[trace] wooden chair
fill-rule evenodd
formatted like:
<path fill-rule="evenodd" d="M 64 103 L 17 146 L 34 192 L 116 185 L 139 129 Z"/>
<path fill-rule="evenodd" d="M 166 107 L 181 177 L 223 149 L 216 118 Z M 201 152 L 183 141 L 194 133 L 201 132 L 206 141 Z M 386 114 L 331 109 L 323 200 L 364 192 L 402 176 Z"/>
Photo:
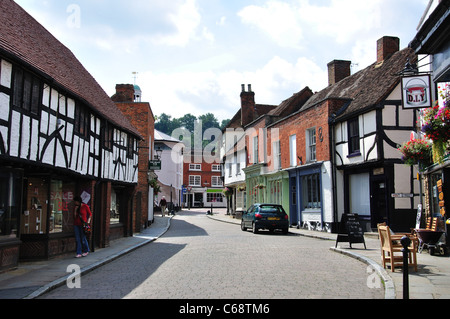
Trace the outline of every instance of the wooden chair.
<path fill-rule="evenodd" d="M 400 242 L 401 238 L 406 235 L 400 235 L 392 234 L 390 230 L 389 226 L 382 225 L 378 225 L 378 230 L 380 241 L 381 247 L 381 251 L 383 267 L 387 270 L 387 264 L 389 263 L 391 267 L 391 271 L 394 272 L 396 267 L 403 267 L 403 255 L 402 251 L 403 247 Z M 411 244 L 409 248 L 409 261 L 408 266 L 414 266 L 414 269 L 417 273 L 416 241 L 411 237 Z"/>

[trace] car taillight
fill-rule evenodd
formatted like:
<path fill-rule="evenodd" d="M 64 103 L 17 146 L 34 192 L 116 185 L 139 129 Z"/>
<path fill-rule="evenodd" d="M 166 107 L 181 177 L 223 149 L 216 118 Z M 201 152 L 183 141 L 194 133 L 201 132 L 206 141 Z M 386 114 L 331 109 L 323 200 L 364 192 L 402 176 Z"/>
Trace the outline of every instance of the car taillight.
<path fill-rule="evenodd" d="M 256 213 L 255 216 L 256 219 L 261 219 L 262 217 L 262 215 L 258 213 Z"/>
<path fill-rule="evenodd" d="M 288 215 L 285 215 L 285 220 L 288 220 L 289 216 L 288 218 Z"/>

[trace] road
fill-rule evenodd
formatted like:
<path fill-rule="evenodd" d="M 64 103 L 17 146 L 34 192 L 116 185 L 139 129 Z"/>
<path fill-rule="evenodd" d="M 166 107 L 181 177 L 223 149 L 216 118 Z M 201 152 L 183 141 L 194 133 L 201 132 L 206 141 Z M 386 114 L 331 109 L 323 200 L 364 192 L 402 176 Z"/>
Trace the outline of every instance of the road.
<path fill-rule="evenodd" d="M 184 212 L 174 218 L 170 230 L 160 239 L 133 252 L 86 275 L 81 278 L 81 288 L 73 289 L 63 286 L 41 297 L 45 299 L 249 299 L 320 299 L 324 298 L 355 299 L 384 299 L 384 288 L 372 289 L 367 286 L 368 278 L 367 265 L 349 257 L 329 251 L 334 242 L 309 238 L 291 234 L 286 235 L 265 233 L 255 235 L 250 232 L 242 232 L 238 226 L 213 220 L 202 214 L 191 212 Z"/>

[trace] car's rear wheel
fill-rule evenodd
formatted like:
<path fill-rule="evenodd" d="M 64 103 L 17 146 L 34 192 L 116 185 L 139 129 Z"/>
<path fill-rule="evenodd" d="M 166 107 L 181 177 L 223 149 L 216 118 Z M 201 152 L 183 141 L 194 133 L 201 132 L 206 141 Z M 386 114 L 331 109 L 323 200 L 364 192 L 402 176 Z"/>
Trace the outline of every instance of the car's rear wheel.
<path fill-rule="evenodd" d="M 252 226 L 252 230 L 254 234 L 257 234 L 258 232 L 258 228 L 256 227 L 256 223 L 253 223 Z"/>
<path fill-rule="evenodd" d="M 243 231 L 247 231 L 247 227 L 245 227 L 244 222 L 245 221 L 241 221 L 241 230 Z"/>

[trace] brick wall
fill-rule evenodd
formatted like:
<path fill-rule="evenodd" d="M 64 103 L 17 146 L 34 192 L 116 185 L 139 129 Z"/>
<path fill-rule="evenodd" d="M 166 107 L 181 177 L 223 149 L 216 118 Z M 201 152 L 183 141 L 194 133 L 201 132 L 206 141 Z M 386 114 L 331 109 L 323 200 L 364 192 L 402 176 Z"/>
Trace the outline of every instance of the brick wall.
<path fill-rule="evenodd" d="M 306 134 L 307 130 L 316 127 L 316 161 L 330 161 L 330 155 L 329 125 L 328 124 L 329 116 L 333 110 L 342 104 L 330 100 L 323 103 L 322 104 L 295 115 L 278 124 L 273 127 L 279 129 L 281 152 L 281 165 L 284 170 L 290 167 L 290 145 L 289 141 L 291 136 L 295 134 L 297 142 L 297 158 L 301 157 L 303 161 L 303 165 L 307 163 L 307 147 L 308 143 Z"/>
<path fill-rule="evenodd" d="M 133 214 L 133 220 L 136 221 L 138 217 L 140 220 L 140 226 L 145 225 L 148 219 L 148 193 L 149 189 L 148 182 L 148 162 L 150 158 L 151 149 L 149 147 L 150 141 L 154 142 L 154 133 L 155 123 L 151 108 L 149 103 L 141 102 L 131 102 L 129 103 L 116 103 L 117 106 L 122 112 L 138 130 L 143 139 L 143 140 L 139 142 L 139 167 L 138 184 L 136 188 L 136 193 L 141 192 L 141 213 L 136 212 L 136 205 L 134 205 Z M 139 221 L 134 223 L 134 232 L 140 232 Z"/>

